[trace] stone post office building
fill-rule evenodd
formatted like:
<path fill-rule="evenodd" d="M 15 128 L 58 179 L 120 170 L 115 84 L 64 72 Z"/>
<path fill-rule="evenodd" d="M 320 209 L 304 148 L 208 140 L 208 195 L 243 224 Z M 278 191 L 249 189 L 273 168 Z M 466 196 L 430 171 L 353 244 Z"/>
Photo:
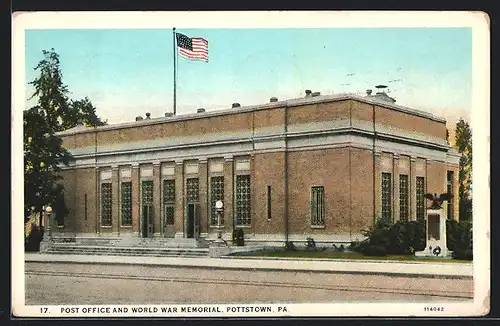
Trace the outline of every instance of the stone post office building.
<path fill-rule="evenodd" d="M 243 229 L 246 243 L 282 243 L 286 240 L 303 242 L 308 236 L 321 242 L 345 243 L 360 237 L 362 230 L 371 226 L 377 217 L 414 220 L 424 218 L 426 204 L 425 193 L 453 193 L 453 200 L 444 207 L 449 217 L 455 217 L 458 206 L 458 154 L 447 144 L 445 120 L 427 113 L 398 105 L 384 92 L 362 96 L 350 94 L 324 95 L 307 91 L 305 97 L 281 101 L 273 97 L 266 105 L 241 106 L 237 103 L 222 110 L 173 116 L 137 118 L 131 122 L 95 128 L 80 126 L 60 133 L 64 145 L 76 159 L 62 171 L 66 202 L 70 212 L 57 230 L 79 236 L 154 238 L 195 238 L 215 239 L 217 230 L 216 200 L 222 200 L 224 205 L 221 222 L 225 239 L 230 239 L 234 229 Z"/>

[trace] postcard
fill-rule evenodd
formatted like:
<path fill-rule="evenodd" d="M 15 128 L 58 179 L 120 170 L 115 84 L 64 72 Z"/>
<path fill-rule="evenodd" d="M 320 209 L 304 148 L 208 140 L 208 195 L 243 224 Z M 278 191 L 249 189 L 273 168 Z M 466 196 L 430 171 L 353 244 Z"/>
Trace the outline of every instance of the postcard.
<path fill-rule="evenodd" d="M 17 12 L 13 13 L 12 73 L 12 318 L 151 317 L 173 318 L 378 316 L 403 317 L 483 316 L 490 310 L 489 88 L 489 17 L 483 12 L 286 11 L 250 12 L 213 12 Z"/>

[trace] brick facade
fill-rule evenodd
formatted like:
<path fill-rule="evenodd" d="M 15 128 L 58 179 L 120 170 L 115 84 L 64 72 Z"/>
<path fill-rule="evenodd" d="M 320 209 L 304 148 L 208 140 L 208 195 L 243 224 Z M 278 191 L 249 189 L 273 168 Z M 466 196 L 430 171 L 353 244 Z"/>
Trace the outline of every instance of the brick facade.
<path fill-rule="evenodd" d="M 381 216 L 381 173 L 391 173 L 391 207 L 393 220 L 397 220 L 400 214 L 399 181 L 401 173 L 408 176 L 408 219 L 416 219 L 416 176 L 425 177 L 425 192 L 441 194 L 447 191 L 447 171 L 454 171 L 453 189 L 455 193 L 453 204 L 458 212 L 458 158 L 446 144 L 446 126 L 444 120 L 406 108 L 354 96 L 326 97 L 309 98 L 271 103 L 262 106 L 234 108 L 222 111 L 144 120 L 119 125 L 62 132 L 63 145 L 73 153 L 76 159 L 74 165 L 63 170 L 62 175 L 66 193 L 66 202 L 70 210 L 63 230 L 80 233 L 121 236 L 126 235 L 143 236 L 143 223 L 141 203 L 141 181 L 153 181 L 153 237 L 186 237 L 191 226 L 187 197 L 187 178 L 198 178 L 199 237 L 215 237 L 211 206 L 211 176 L 223 176 L 224 232 L 226 237 L 236 228 L 243 227 L 248 239 L 285 239 L 285 233 L 292 238 L 314 237 L 352 239 L 373 224 L 374 219 Z M 101 226 L 99 187 L 101 172 L 110 170 L 112 187 L 112 226 Z M 242 199 L 237 198 L 237 177 L 243 174 L 249 174 L 250 224 L 241 226 L 237 222 L 238 208 Z M 175 180 L 175 213 L 173 225 L 165 226 L 162 195 L 164 179 Z M 132 225 L 121 225 L 121 183 L 124 179 L 132 183 Z M 312 225 L 312 214 L 320 214 L 323 218 L 321 225 Z M 313 195 L 312 187 L 321 187 L 322 195 Z M 172 174 L 167 176 L 162 172 L 165 165 Z M 313 197 L 321 201 L 321 210 Z M 285 188 L 288 183 L 288 196 Z"/>

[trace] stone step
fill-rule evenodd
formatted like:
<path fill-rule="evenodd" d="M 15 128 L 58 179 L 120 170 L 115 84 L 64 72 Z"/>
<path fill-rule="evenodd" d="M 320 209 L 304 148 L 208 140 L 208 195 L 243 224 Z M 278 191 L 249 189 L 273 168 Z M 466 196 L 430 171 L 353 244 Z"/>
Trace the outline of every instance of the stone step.
<path fill-rule="evenodd" d="M 195 248 L 186 250 L 182 249 L 174 249 L 170 248 L 166 249 L 152 248 L 138 248 L 124 247 L 118 248 L 90 246 L 75 246 L 53 245 L 46 253 L 59 254 L 72 254 L 95 255 L 111 255 L 144 256 L 163 256 L 186 257 L 204 257 L 208 256 L 208 249 Z"/>

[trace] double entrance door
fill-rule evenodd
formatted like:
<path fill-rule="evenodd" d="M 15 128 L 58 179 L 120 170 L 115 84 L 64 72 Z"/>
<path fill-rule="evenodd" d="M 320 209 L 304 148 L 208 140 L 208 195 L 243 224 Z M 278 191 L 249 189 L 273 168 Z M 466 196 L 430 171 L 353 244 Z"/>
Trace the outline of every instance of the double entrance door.
<path fill-rule="evenodd" d="M 199 238 L 200 232 L 200 207 L 199 203 L 188 203 L 186 208 L 185 235 L 186 238 Z M 153 205 L 142 205 L 142 228 L 141 233 L 143 238 L 149 237 L 149 238 L 153 237 L 154 231 L 154 220 Z M 173 236 L 175 232 L 173 228 L 174 227 L 173 222 L 174 206 L 166 206 L 164 214 L 164 236 L 166 237 Z"/>

